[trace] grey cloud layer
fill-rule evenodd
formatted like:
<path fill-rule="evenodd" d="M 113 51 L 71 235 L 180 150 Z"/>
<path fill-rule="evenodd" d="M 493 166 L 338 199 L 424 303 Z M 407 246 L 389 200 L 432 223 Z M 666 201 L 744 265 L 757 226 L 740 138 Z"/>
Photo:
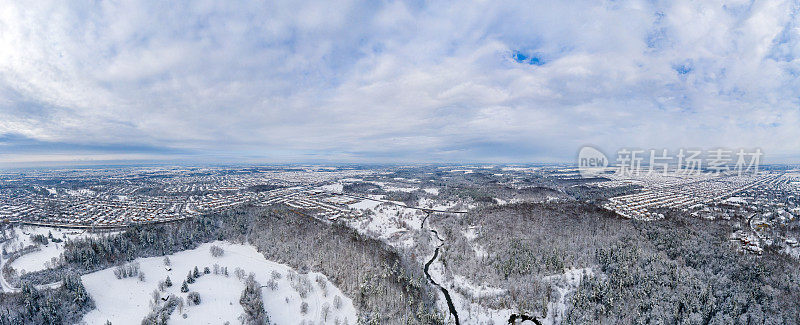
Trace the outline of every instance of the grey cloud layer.
<path fill-rule="evenodd" d="M 770 154 L 800 155 L 799 63 L 798 2 L 588 2 L 438 2 L 422 6 L 399 2 L 84 2 L 13 2 L 0 8 L 0 135 L 0 156 L 31 154 L 39 146 L 56 153 L 119 152 L 207 156 L 219 155 L 279 159 L 311 157 L 332 160 L 502 160 L 525 161 L 570 159 L 579 145 L 590 143 L 603 147 L 760 146 Z M 54 145 L 25 146 L 32 142 Z M 514 60 L 517 53 L 529 60 Z"/>

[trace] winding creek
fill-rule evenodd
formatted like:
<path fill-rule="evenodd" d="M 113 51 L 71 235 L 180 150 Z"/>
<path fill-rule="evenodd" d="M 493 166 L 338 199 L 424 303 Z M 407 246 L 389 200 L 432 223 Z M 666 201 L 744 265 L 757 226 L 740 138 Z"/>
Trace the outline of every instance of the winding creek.
<path fill-rule="evenodd" d="M 457 311 L 448 290 L 439 284 L 433 279 L 429 273 L 429 269 L 431 264 L 437 259 L 439 252 L 440 248 L 444 245 L 445 241 L 440 237 L 437 231 L 433 229 L 429 229 L 430 232 L 434 234 L 439 241 L 439 245 L 436 247 L 435 252 L 433 256 L 429 261 L 425 263 L 424 268 L 424 272 L 429 282 L 430 282 L 441 290 L 444 296 L 450 312 L 453 316 L 457 325 L 461 325 L 460 324 L 458 316 Z M 428 217 L 430 217 L 431 212 L 428 212 L 423 220 L 422 219 L 421 228 L 424 229 L 424 224 Z"/>
<path fill-rule="evenodd" d="M 430 228 L 428 230 L 434 235 L 439 242 L 439 244 L 436 248 L 433 257 L 424 264 L 424 272 L 429 282 L 440 289 L 444 296 L 450 312 L 453 316 L 457 325 L 460 325 L 460 323 L 456 309 L 448 290 L 436 282 L 429 273 L 430 266 L 438 257 L 440 248 L 445 244 L 445 240 L 440 237 L 438 232 L 434 229 Z M 511 314 L 507 323 L 512 324 L 517 324 L 517 322 L 531 321 L 537 325 L 543 324 L 535 317 L 524 314 Z M 431 211 L 427 211 L 425 218 L 424 217 L 421 223 L 421 229 L 425 229 L 424 226 L 425 222 L 431 214 Z"/>

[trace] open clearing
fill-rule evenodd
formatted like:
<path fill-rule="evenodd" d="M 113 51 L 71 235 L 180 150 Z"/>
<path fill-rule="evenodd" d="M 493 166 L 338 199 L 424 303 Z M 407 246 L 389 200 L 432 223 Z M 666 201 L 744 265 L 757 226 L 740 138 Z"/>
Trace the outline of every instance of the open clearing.
<path fill-rule="evenodd" d="M 244 312 L 238 301 L 245 284 L 235 275 L 235 269 L 240 268 L 247 273 L 254 273 L 256 280 L 264 287 L 272 279 L 277 285 L 277 289 L 262 287 L 264 306 L 272 324 L 295 324 L 304 321 L 320 324 L 334 324 L 337 320 L 341 323 L 354 324 L 357 319 L 357 313 L 351 301 L 323 275 L 318 273 L 299 274 L 288 266 L 266 260 L 254 247 L 223 242 L 215 242 L 202 245 L 195 249 L 167 255 L 171 262 L 171 271 L 164 266 L 164 256 L 136 259 L 145 275 L 145 280 L 141 281 L 136 277 L 117 279 L 112 268 L 84 275 L 82 279 L 87 290 L 96 302 L 96 309 L 87 314 L 83 320 L 86 324 L 103 324 L 108 320 L 115 324 L 139 324 L 150 311 L 149 302 L 160 281 L 169 276 L 173 285 L 161 293 L 162 297 L 173 295 L 186 298 L 186 293 L 181 293 L 180 288 L 188 273 L 197 266 L 202 274 L 205 266 L 214 269 L 214 264 L 227 268 L 229 276 L 211 273 L 200 276 L 195 283 L 189 285 L 189 290 L 200 294 L 201 301 L 199 305 L 183 307 L 184 319 L 177 309 L 171 314 L 170 323 L 179 324 L 222 324 L 227 321 L 234 325 L 239 323 L 238 317 Z M 209 250 L 213 244 L 224 249 L 224 256 L 212 257 Z M 308 290 L 306 297 L 302 298 L 296 287 L 302 287 Z M 308 306 L 306 313 L 301 313 L 301 305 L 304 301 Z M 334 301 L 338 295 L 341 303 L 337 309 Z M 324 314 L 326 308 L 329 312 L 326 318 Z M 275 278 L 274 274 L 279 274 L 281 278 Z"/>

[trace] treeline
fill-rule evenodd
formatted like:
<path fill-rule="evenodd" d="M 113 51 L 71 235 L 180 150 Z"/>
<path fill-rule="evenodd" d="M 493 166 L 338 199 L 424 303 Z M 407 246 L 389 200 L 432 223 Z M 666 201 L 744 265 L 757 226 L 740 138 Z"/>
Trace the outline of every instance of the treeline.
<path fill-rule="evenodd" d="M 63 262 L 58 268 L 28 273 L 22 276 L 22 280 L 38 284 L 43 284 L 55 282 L 66 272 L 76 272 L 80 274 L 84 274 L 111 267 L 118 266 L 138 258 L 166 255 L 185 250 L 193 249 L 205 242 L 224 239 L 224 228 L 221 218 L 199 217 L 199 218 L 163 225 L 136 225 L 119 234 L 109 235 L 98 237 L 90 237 L 67 240 L 64 244 Z M 228 220 L 227 224 L 233 229 L 236 220 Z"/>
<path fill-rule="evenodd" d="M 425 195 L 425 192 L 419 190 L 410 192 L 400 191 L 386 191 L 383 199 L 385 200 L 402 202 L 409 206 L 417 206 L 421 195 Z"/>
<path fill-rule="evenodd" d="M 383 190 L 376 184 L 368 182 L 352 182 L 354 183 L 343 184 L 343 192 L 349 193 L 366 194 L 382 194 Z"/>
<path fill-rule="evenodd" d="M 65 268 L 74 269 L 84 273 L 102 269 L 141 257 L 146 257 L 166 255 L 176 252 L 195 248 L 202 243 L 223 238 L 222 219 L 201 218 L 164 225 L 137 225 L 119 234 L 100 237 L 92 237 L 69 240 L 65 242 L 63 255 L 66 264 Z M 233 223 L 235 219 L 228 222 Z"/>
<path fill-rule="evenodd" d="M 601 200 L 634 193 L 641 189 L 641 186 L 637 185 L 629 185 L 617 187 L 606 188 L 602 188 L 594 186 L 589 186 L 580 184 L 580 185 L 565 187 L 564 191 L 574 198 L 581 201 L 594 200 Z"/>
<path fill-rule="evenodd" d="M 244 207 L 239 209 L 169 224 L 136 226 L 121 234 L 105 237 L 70 240 L 65 243 L 64 265 L 58 269 L 26 274 L 26 279 L 46 283 L 50 282 L 61 273 L 72 271 L 83 274 L 127 262 L 136 258 L 164 255 L 195 248 L 202 243 L 217 240 L 252 244 L 268 259 L 288 264 L 301 272 L 316 271 L 327 275 L 336 286 L 353 299 L 361 321 L 368 324 L 442 323 L 442 317 L 435 308 L 435 293 L 426 282 L 421 270 L 415 262 L 403 258 L 392 248 L 377 240 L 364 237 L 343 225 L 325 223 L 283 208 L 266 208 Z"/>

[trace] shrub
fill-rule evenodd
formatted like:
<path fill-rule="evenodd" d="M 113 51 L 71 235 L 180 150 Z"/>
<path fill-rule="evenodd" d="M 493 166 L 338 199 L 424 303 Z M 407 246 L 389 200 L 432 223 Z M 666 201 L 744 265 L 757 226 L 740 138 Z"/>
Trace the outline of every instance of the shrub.
<path fill-rule="evenodd" d="M 187 296 L 187 301 L 188 305 L 198 305 L 201 303 L 201 299 L 199 293 L 192 291 L 193 292 L 189 292 Z"/>

